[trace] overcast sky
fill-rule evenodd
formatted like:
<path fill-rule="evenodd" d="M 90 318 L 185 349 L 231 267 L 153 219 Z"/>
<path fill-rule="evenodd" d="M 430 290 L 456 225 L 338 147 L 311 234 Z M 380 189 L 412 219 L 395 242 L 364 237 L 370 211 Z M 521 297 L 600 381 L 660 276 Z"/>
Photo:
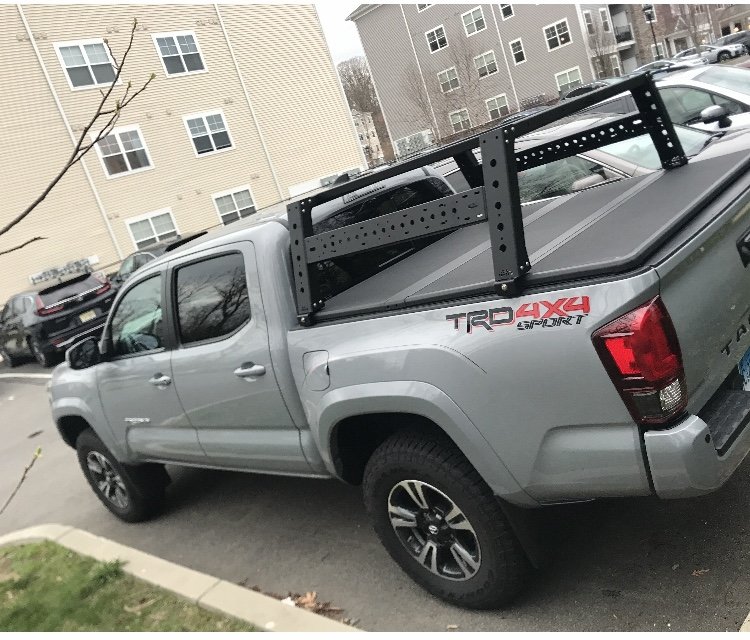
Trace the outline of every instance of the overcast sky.
<path fill-rule="evenodd" d="M 353 23 L 344 19 L 362 3 L 348 0 L 328 0 L 315 3 L 316 8 L 335 64 L 355 56 L 364 55 L 356 28 Z"/>

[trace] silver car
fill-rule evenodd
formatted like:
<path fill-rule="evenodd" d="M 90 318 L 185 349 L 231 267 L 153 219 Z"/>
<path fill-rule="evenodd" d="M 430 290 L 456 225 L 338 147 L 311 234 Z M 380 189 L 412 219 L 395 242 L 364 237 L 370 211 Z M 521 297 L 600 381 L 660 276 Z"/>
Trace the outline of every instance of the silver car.
<path fill-rule="evenodd" d="M 694 47 L 686 49 L 680 52 L 673 57 L 673 61 L 681 63 L 698 59 L 710 64 L 721 62 L 743 55 L 745 51 L 744 45 L 740 44 L 726 44 L 721 46 L 707 45 L 702 45 L 697 48 Z"/>

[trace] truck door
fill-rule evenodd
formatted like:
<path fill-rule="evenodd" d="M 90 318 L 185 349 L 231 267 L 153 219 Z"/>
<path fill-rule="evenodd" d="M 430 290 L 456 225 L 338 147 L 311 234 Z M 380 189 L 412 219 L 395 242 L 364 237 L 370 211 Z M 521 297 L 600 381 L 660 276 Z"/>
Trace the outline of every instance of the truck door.
<path fill-rule="evenodd" d="M 252 242 L 245 241 L 224 247 L 220 254 L 215 250 L 200 252 L 170 263 L 170 286 L 177 345 L 172 356 L 172 368 L 177 392 L 189 420 L 197 430 L 200 443 L 212 463 L 229 468 L 307 473 L 311 471 L 302 452 L 299 433 L 290 416 L 280 392 L 274 371 Z"/>

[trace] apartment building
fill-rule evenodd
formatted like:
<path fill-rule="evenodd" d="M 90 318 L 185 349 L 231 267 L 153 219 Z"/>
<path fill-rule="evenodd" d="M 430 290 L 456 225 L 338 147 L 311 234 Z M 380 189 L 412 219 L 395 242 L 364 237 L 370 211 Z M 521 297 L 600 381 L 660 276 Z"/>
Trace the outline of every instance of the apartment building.
<path fill-rule="evenodd" d="M 68 173 L 38 208 L 10 233 L 0 237 L 0 252 L 37 236 L 44 238 L 0 258 L 0 302 L 28 284 L 31 275 L 87 258 L 100 269 L 116 263 L 126 255 L 153 242 L 225 224 L 253 214 L 258 209 L 324 184 L 344 171 L 365 168 L 366 161 L 313 5 L 0 5 L 0 105 L 3 115 L 0 136 L 5 153 L 0 168 L 1 195 L 0 225 L 5 224 L 33 201 L 65 162 L 100 98 L 100 89 L 113 80 L 113 66 L 104 38 L 118 61 L 126 48 L 134 18 L 139 19 L 134 41 L 115 95 L 121 95 L 130 81 L 136 89 L 154 72 L 152 85 L 122 112 L 117 128 Z"/>
<path fill-rule="evenodd" d="M 557 99 L 560 94 L 575 86 L 593 80 L 594 72 L 589 40 L 580 7 L 574 4 L 531 4 L 469 5 L 415 4 L 391 5 L 360 5 L 349 17 L 356 25 L 372 74 L 395 151 L 400 155 L 488 123 L 512 112 Z M 586 5 L 592 8 L 592 18 L 599 25 L 602 19 L 597 8 L 604 7 L 607 44 L 612 50 L 607 59 L 611 65 L 620 48 L 615 36 L 614 24 L 627 24 L 627 18 L 610 16 L 607 5 Z"/>
<path fill-rule="evenodd" d="M 352 115 L 359 140 L 365 157 L 370 167 L 377 166 L 384 163 L 385 159 L 383 150 L 374 123 L 372 113 L 362 112 L 352 109 Z"/>

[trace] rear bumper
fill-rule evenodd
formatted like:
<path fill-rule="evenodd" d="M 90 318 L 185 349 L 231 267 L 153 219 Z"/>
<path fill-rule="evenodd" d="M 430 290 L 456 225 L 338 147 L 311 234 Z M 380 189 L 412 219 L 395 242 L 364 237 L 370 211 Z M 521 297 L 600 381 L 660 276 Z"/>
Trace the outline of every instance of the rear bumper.
<path fill-rule="evenodd" d="M 750 416 L 738 416 L 736 423 L 737 427 L 730 445 L 721 453 L 716 449 L 714 439 L 716 425 L 711 426 L 699 416 L 691 415 L 673 428 L 662 431 L 647 431 L 644 435 L 645 447 L 656 494 L 662 498 L 686 498 L 710 493 L 723 485 L 740 465 L 750 450 L 750 427 L 746 425 Z"/>

